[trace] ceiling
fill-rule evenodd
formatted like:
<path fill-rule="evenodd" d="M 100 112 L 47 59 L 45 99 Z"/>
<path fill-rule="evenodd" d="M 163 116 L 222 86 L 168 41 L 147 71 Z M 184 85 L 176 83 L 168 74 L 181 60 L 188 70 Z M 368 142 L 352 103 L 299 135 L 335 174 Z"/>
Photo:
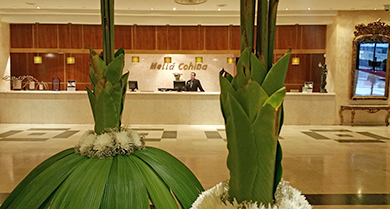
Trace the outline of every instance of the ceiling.
<path fill-rule="evenodd" d="M 195 5 L 181 5 L 174 2 L 174 0 L 115 0 L 115 24 L 164 25 L 168 24 L 189 25 L 197 24 L 208 25 L 214 25 L 239 24 L 239 0 L 207 0 L 206 3 Z M 100 0 L 94 0 L 0 0 L 0 14 L 3 22 L 16 23 L 32 23 L 36 22 L 45 23 L 74 23 L 95 24 L 100 23 Z M 390 4 L 390 0 L 280 0 L 279 5 L 278 24 L 330 24 L 338 10 L 353 10 L 384 11 L 384 4 Z"/>

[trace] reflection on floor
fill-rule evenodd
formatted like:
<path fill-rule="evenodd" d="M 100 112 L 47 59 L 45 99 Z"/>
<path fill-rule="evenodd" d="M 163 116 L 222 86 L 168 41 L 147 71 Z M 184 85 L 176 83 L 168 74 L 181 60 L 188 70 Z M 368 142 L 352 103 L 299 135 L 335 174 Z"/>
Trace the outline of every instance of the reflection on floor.
<path fill-rule="evenodd" d="M 390 128 L 382 126 L 375 127 L 324 126 L 283 126 L 280 139 L 283 150 L 283 178 L 290 181 L 291 185 L 297 188 L 307 195 L 309 202 L 319 209 L 381 208 L 390 208 L 390 150 L 388 145 L 390 141 Z M 88 129 L 92 129 L 94 125 L 73 125 L 65 124 L 59 125 L 23 124 L 0 124 L 0 204 L 12 190 L 36 165 L 57 152 L 75 145 L 81 135 Z M 209 188 L 222 181 L 226 180 L 229 175 L 226 165 L 226 159 L 228 152 L 226 148 L 226 134 L 223 126 L 193 125 L 131 125 L 130 127 L 146 137 L 146 146 L 153 146 L 161 148 L 171 153 L 185 163 L 197 176 L 205 188 Z"/>

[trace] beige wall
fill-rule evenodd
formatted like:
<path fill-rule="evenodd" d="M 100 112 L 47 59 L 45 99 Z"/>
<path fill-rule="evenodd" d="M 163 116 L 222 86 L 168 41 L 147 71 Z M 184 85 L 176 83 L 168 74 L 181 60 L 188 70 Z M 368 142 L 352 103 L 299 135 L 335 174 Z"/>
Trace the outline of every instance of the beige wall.
<path fill-rule="evenodd" d="M 380 17 L 384 23 L 390 24 L 390 13 L 382 11 L 340 11 L 334 19 L 333 24 L 327 26 L 327 44 L 326 48 L 328 71 L 329 69 L 328 84 L 327 88 L 331 92 L 336 93 L 336 110 L 335 123 L 338 124 L 339 120 L 338 112 L 340 105 L 349 104 L 390 104 L 389 100 L 385 101 L 375 100 L 370 100 L 358 101 L 350 100 L 351 71 L 352 57 L 352 42 L 354 38 L 354 34 L 355 26 L 362 23 L 367 24 L 375 21 Z M 356 124 L 384 124 L 385 112 L 373 114 L 359 111 L 356 114 L 354 122 Z M 344 111 L 344 122 L 350 122 L 350 111 Z"/>
<path fill-rule="evenodd" d="M 8 23 L 5 23 L 0 21 L 0 90 L 10 90 L 10 85 L 9 81 L 4 81 L 2 78 L 7 75 L 10 75 L 10 58 L 9 60 L 10 54 L 10 27 Z M 1 21 L 1 17 L 0 15 L 0 19 Z"/>

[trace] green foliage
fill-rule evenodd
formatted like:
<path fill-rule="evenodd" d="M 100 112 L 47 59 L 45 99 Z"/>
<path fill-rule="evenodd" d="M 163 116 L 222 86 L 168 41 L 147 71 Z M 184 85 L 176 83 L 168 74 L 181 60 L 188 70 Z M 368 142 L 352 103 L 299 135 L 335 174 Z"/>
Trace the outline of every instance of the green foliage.
<path fill-rule="evenodd" d="M 47 160 L 36 168 L 21 182 L 0 207 L 2 209 L 18 209 L 22 208 L 35 209 L 57 209 L 78 208 L 99 209 L 126 208 L 149 209 L 149 200 L 155 205 L 156 209 L 167 209 L 180 208 L 175 202 L 175 198 L 183 209 L 189 208 L 203 189 L 199 182 L 187 167 L 170 154 L 155 148 L 147 147 L 145 151 L 136 150 L 132 156 L 118 156 L 103 159 L 83 157 L 76 153 L 71 149 L 65 150 Z"/>
<path fill-rule="evenodd" d="M 281 165 L 282 155 L 281 145 L 278 141 L 278 135 L 283 123 L 283 100 L 287 90 L 283 87 L 287 71 L 291 50 L 284 55 L 278 62 L 273 65 L 273 51 L 278 0 L 258 0 L 257 5 L 257 31 L 256 44 L 253 43 L 254 37 L 255 0 L 241 0 L 241 54 L 237 64 L 237 73 L 234 77 L 224 71 L 220 72 L 221 97 L 220 95 L 221 108 L 225 121 L 229 153 L 227 163 L 231 177 L 229 183 L 229 195 L 231 199 L 236 198 L 238 202 L 247 201 L 253 201 L 266 204 L 273 203 L 274 193 L 282 175 L 282 169 Z M 257 51 L 252 50 L 255 44 Z"/>
<path fill-rule="evenodd" d="M 120 49 L 117 51 L 116 56 L 112 62 L 107 65 L 105 63 L 91 47 L 90 49 L 91 65 L 89 74 L 93 89 L 91 90 L 87 88 L 88 95 L 93 113 L 95 122 L 95 132 L 99 134 L 103 133 L 107 129 L 119 129 L 121 122 L 121 117 L 123 110 L 127 84 L 128 72 L 122 76 L 122 74 L 124 63 L 124 50 Z"/>

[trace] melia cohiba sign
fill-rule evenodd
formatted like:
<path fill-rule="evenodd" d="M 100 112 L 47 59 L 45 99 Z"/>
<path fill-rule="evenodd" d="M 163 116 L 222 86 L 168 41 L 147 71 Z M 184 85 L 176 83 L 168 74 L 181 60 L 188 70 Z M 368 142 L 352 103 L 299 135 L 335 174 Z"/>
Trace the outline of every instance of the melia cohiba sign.
<path fill-rule="evenodd" d="M 156 62 L 152 62 L 150 66 L 150 70 L 207 70 L 208 65 L 206 64 L 196 63 L 190 62 L 189 64 L 183 63 L 176 65 L 176 63 L 166 63 L 160 64 Z"/>

